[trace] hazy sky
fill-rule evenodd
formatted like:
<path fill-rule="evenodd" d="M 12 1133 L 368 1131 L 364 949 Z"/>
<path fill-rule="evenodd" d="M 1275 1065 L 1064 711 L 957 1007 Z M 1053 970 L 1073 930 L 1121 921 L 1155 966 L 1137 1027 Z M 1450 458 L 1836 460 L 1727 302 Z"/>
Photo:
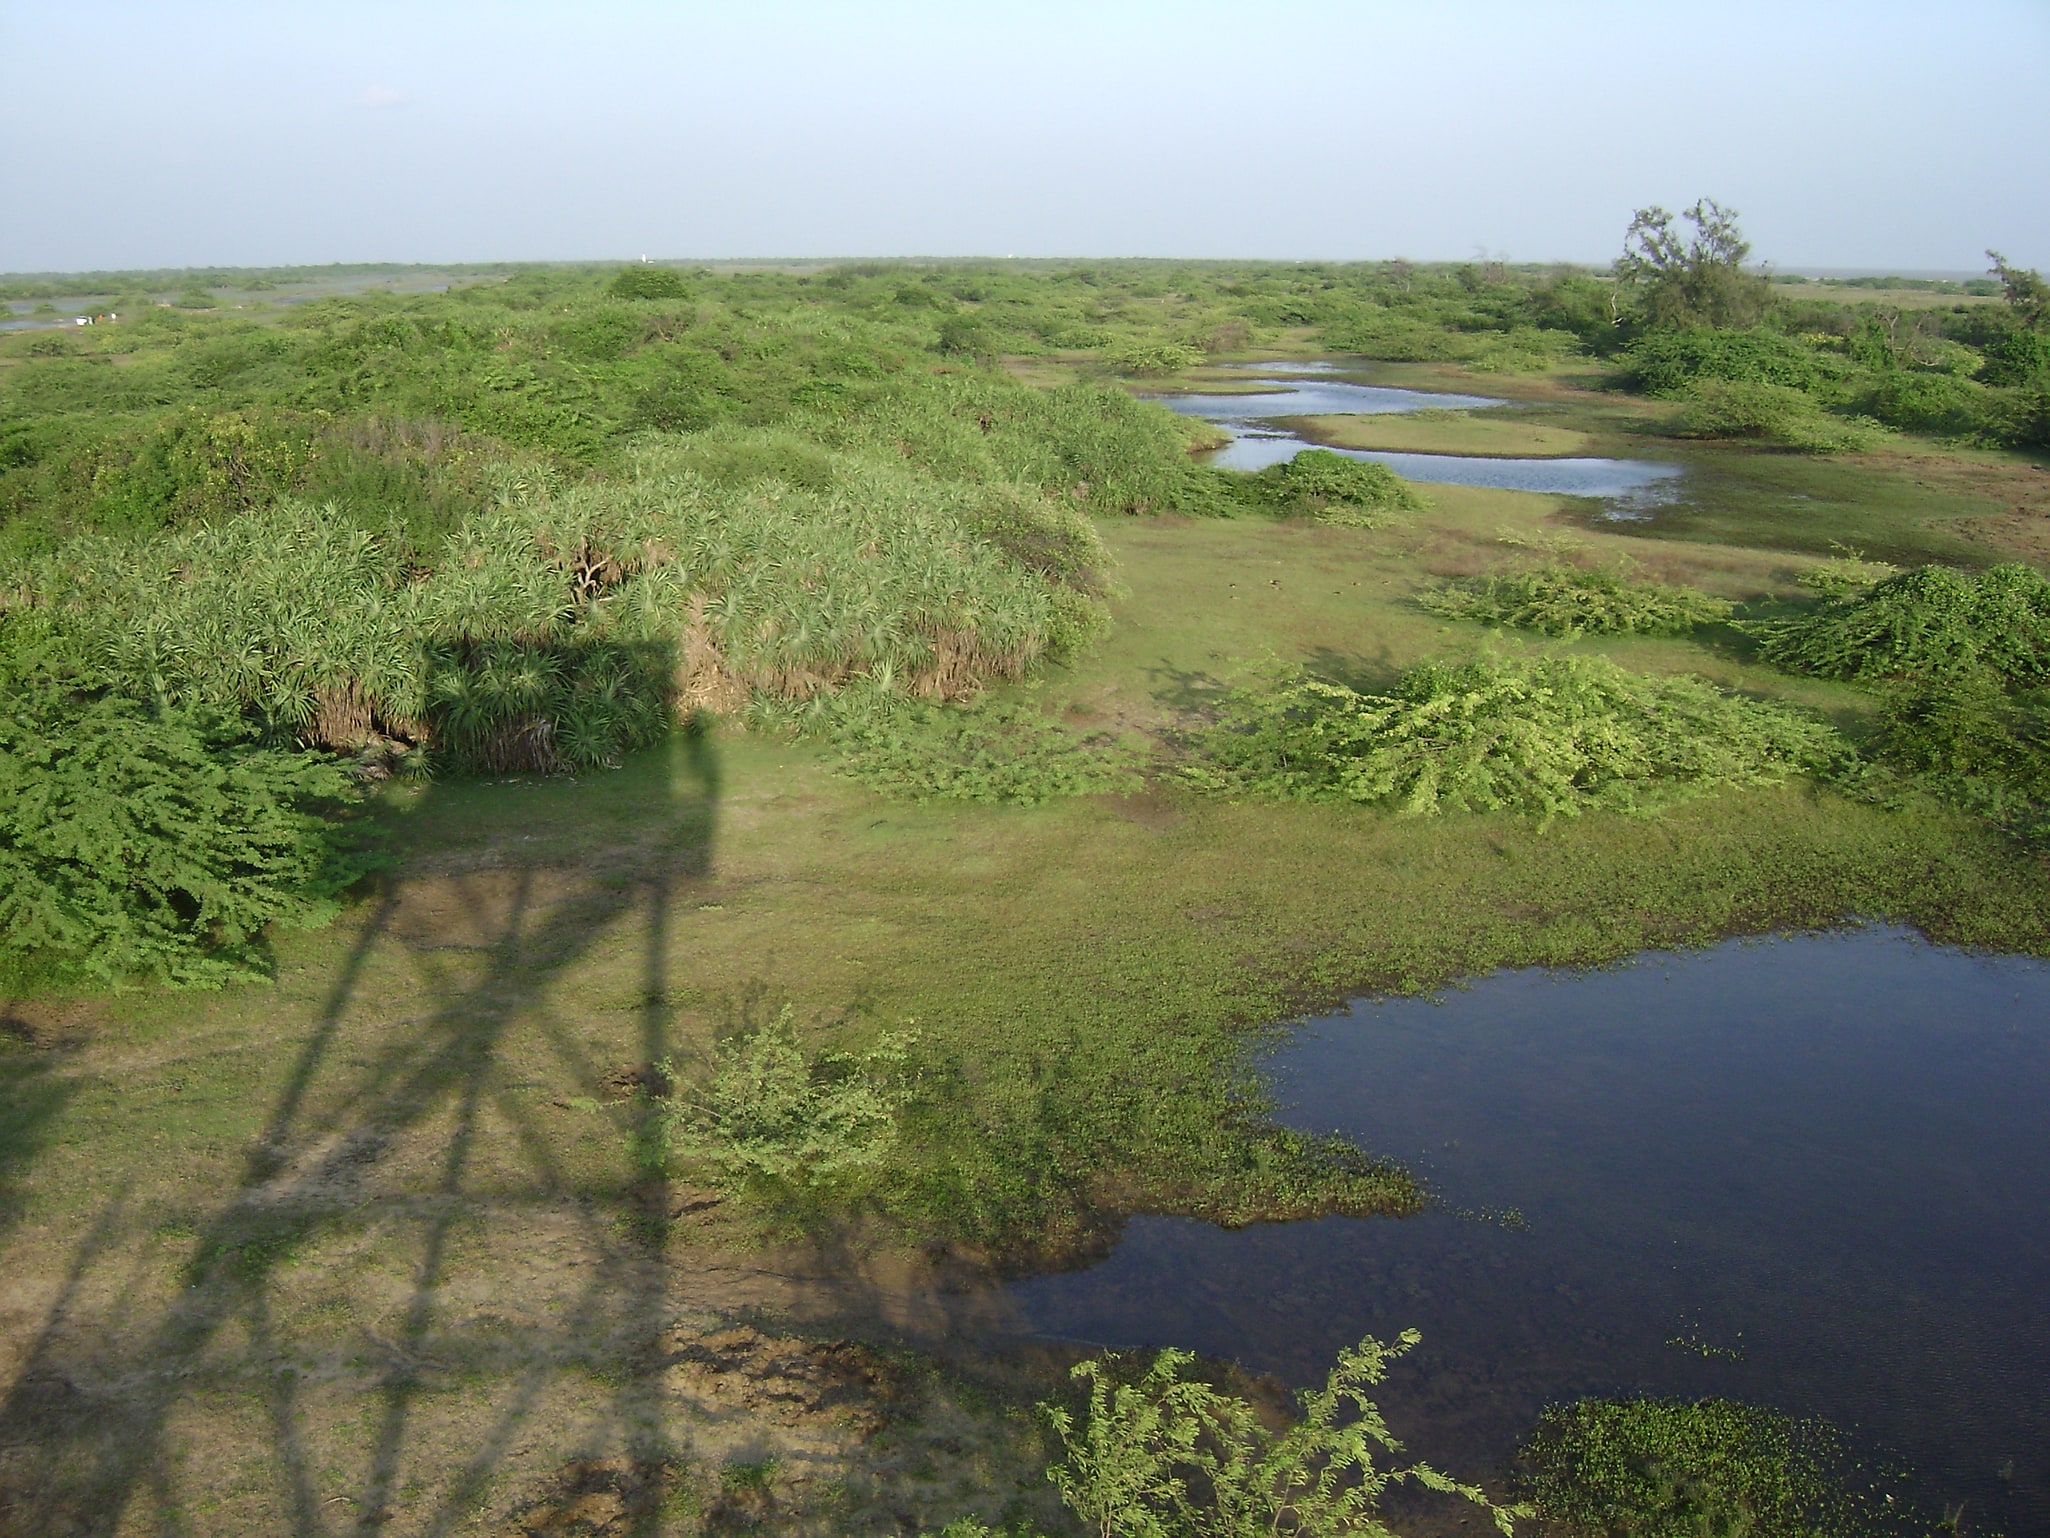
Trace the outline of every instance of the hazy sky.
<path fill-rule="evenodd" d="M 0 270 L 326 262 L 890 254 L 1030 254 L 1607 260 L 1636 205 L 1712 195 L 1738 208 L 1759 255 L 1779 264 L 1977 270 L 1985 247 L 2050 268 L 2050 0 L 1546 3 L 1032 0 L 536 4 L 269 0 L 269 4 L 0 0 Z"/>

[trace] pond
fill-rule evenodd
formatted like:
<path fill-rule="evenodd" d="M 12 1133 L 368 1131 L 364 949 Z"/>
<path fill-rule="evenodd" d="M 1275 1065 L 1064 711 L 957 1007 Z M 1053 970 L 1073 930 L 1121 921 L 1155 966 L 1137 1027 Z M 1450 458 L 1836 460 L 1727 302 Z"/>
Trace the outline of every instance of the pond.
<path fill-rule="evenodd" d="M 1366 415 L 1498 407 L 1507 403 L 1489 397 L 1359 384 L 1323 376 L 1335 366 L 1327 363 L 1261 364 L 1248 371 L 1252 378 L 1275 389 L 1247 394 L 1188 394 L 1159 397 L 1170 409 L 1233 428 L 1233 440 L 1208 458 L 1211 465 L 1225 469 L 1253 472 L 1290 459 L 1314 444 L 1275 424 L 1277 419 L 1325 415 Z M 1527 491 L 1600 499 L 1610 517 L 1639 518 L 1676 496 L 1684 467 L 1655 461 L 1596 458 L 1520 458 L 1336 449 L 1346 457 L 1380 462 L 1413 481 Z"/>
<path fill-rule="evenodd" d="M 1367 1001 L 1305 1027 L 1270 1061 L 1285 1121 L 1316 1130 L 1342 1129 L 1426 1176 L 1439 1209 L 1415 1220 L 1332 1219 L 1227 1232 L 1194 1220 L 1136 1219 L 1110 1258 L 1089 1270 L 1016 1283 L 1011 1295 L 1029 1332 L 1108 1345 L 1181 1344 L 1307 1384 L 1345 1343 L 1417 1326 L 1425 1341 L 1390 1382 L 1383 1403 L 1412 1450 L 1456 1471 L 1500 1472 L 1543 1405 L 1592 1394 L 1725 1395 L 1828 1418 L 1913 1465 L 1929 1499 L 1968 1500 L 1977 1532 L 2050 1533 L 2050 964 L 1944 950 L 1898 930 L 1870 929 L 1665 954 L 1599 973 L 1498 973 L 1439 1000 Z"/>

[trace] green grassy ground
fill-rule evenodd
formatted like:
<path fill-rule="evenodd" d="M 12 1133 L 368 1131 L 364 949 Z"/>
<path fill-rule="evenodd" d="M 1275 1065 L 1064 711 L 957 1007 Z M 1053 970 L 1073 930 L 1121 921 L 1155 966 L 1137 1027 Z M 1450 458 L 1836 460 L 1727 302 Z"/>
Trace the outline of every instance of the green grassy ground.
<path fill-rule="evenodd" d="M 1317 443 L 1343 448 L 1506 457 L 1563 457 L 1588 454 L 1593 440 L 1589 435 L 1564 427 L 1527 421 L 1518 416 L 1497 413 L 1429 412 L 1406 414 L 1310 417 L 1295 422 L 1296 429 Z"/>

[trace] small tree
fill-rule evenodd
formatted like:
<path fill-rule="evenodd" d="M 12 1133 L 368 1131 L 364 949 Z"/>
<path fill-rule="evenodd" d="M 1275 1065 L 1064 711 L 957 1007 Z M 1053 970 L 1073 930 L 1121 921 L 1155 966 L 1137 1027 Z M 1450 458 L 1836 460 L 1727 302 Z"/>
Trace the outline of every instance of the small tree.
<path fill-rule="evenodd" d="M 2006 301 L 2015 317 L 2032 330 L 2050 329 L 2050 286 L 2036 270 L 2013 267 L 1999 252 L 1990 250 L 1986 253 L 1992 263 L 1991 272 L 2001 283 Z"/>
<path fill-rule="evenodd" d="M 1703 197 L 1679 216 L 1692 226 L 1691 237 L 1682 232 L 1672 214 L 1657 205 L 1637 210 L 1626 235 L 1625 248 L 1614 267 L 1619 284 L 1634 296 L 1644 319 L 1654 327 L 1743 327 L 1755 323 L 1770 303 L 1770 286 L 1763 277 L 1744 272 L 1742 264 L 1752 249 L 1736 224 L 1737 212 Z"/>

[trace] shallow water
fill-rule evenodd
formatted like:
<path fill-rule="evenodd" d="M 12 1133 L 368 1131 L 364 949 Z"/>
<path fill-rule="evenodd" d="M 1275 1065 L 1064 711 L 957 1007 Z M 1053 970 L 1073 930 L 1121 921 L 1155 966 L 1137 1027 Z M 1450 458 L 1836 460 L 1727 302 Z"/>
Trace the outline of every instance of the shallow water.
<path fill-rule="evenodd" d="M 1963 955 L 1884 928 L 1663 955 L 1597 974 L 1503 973 L 1434 1001 L 1366 1002 L 1306 1027 L 1271 1063 L 1287 1122 L 1342 1130 L 1423 1172 L 1445 1209 L 1413 1220 L 1327 1220 L 1226 1232 L 1194 1220 L 1138 1219 L 1109 1260 L 1087 1271 L 1017 1283 L 1012 1296 L 1031 1331 L 1107 1345 L 1181 1344 L 1307 1383 L 1359 1335 L 1420 1327 L 1425 1343 L 1392 1378 L 1383 1404 L 1414 1450 L 1460 1472 L 1500 1471 L 1544 1404 L 1595 1393 L 1724 1394 L 1830 1418 L 1915 1465 L 1929 1499 L 1968 1500 L 1977 1532 L 2050 1533 L 2050 964 Z M 1455 1212 L 1517 1209 L 1524 1228 Z"/>
<path fill-rule="evenodd" d="M 1275 391 L 1241 395 L 1191 394 L 1159 397 L 1170 409 L 1234 428 L 1233 439 L 1207 461 L 1224 470 L 1255 471 L 1286 461 L 1314 444 L 1273 424 L 1276 418 L 1351 414 L 1374 415 L 1448 409 L 1480 409 L 1507 404 L 1496 398 L 1356 384 L 1321 376 L 1333 366 L 1327 363 L 1263 364 L 1249 371 L 1253 378 L 1276 385 Z M 1347 457 L 1384 463 L 1408 479 L 1429 483 L 1465 485 L 1586 497 L 1605 501 L 1610 517 L 1640 517 L 1675 496 L 1684 470 L 1679 464 L 1599 458 L 1517 458 L 1337 449 Z"/>

